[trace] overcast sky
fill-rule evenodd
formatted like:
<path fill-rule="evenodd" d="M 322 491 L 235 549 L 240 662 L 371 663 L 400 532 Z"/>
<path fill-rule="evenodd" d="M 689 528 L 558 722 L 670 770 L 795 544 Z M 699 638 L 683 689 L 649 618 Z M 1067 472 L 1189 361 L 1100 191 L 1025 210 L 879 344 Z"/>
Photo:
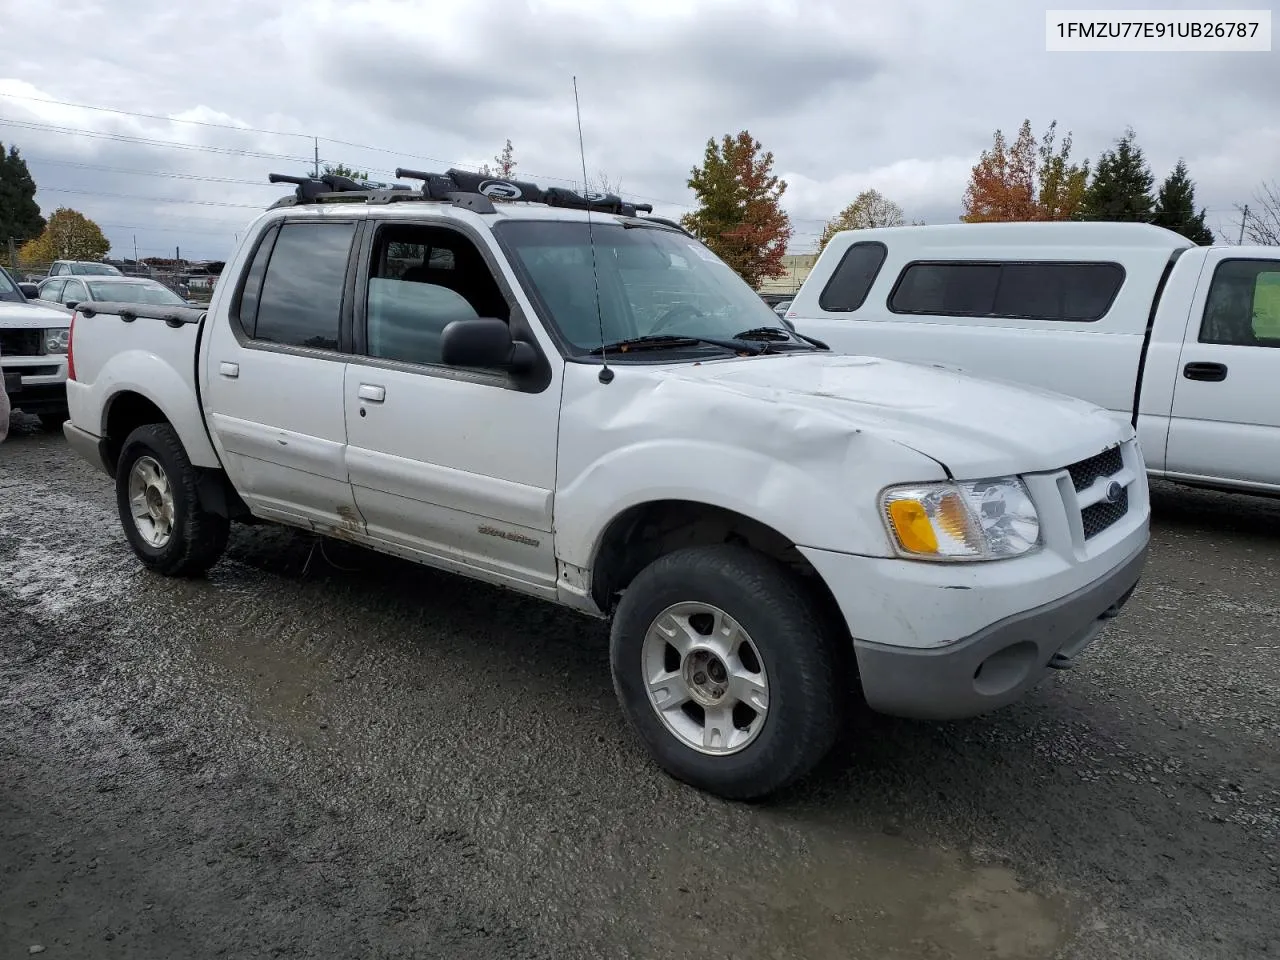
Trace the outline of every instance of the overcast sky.
<path fill-rule="evenodd" d="M 225 259 L 246 222 L 283 191 L 265 183 L 268 172 L 305 172 L 317 136 L 321 161 L 344 162 L 387 180 L 396 166 L 436 169 L 484 163 L 511 137 L 521 176 L 551 187 L 582 179 L 571 84 L 578 76 L 589 175 L 605 171 L 626 196 L 655 202 L 655 212 L 679 216 L 693 201 L 685 183 L 708 138 L 747 129 L 775 155 L 799 250 L 811 246 L 825 221 L 864 188 L 875 187 L 900 204 L 909 218 L 954 222 L 971 166 L 998 126 L 1011 135 L 1026 117 L 1039 134 L 1052 119 L 1074 135 L 1076 153 L 1094 158 L 1131 124 L 1159 180 L 1180 156 L 1186 159 L 1213 228 L 1226 229 L 1261 181 L 1280 178 L 1280 53 L 1180 54 L 1046 53 L 1044 5 L 1017 0 L 876 0 L 470 0 L 466 3 L 226 0 L 192 5 L 135 0 L 0 0 L 5 52 L 0 64 L 0 142 L 19 145 L 38 183 L 41 212 L 71 205 L 102 224 L 116 257 L 148 254 Z M 1142 6 L 1231 9 L 1274 6 L 1274 1 L 1163 3 Z M 42 101 L 156 115 L 145 118 Z"/>

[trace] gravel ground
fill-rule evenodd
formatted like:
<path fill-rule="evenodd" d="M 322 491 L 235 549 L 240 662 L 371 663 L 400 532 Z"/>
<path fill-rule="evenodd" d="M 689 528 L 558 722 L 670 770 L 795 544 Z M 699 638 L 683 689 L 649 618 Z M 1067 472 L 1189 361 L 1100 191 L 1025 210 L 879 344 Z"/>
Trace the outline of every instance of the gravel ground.
<path fill-rule="evenodd" d="M 73 456 L 62 441 L 19 423 L 0 451 L 0 955 L 60 958 L 421 957 L 1051 958 L 1280 958 L 1280 590 L 1280 502 L 1157 488 L 1154 554 L 1135 599 L 1079 666 L 1001 713 L 956 724 L 917 723 L 859 714 L 832 759 L 810 780 L 765 805 L 727 804 L 678 785 L 653 768 L 622 722 L 608 679 L 604 626 L 531 600 L 344 546 L 319 553 L 306 536 L 275 528 L 237 528 L 228 556 L 205 581 L 175 582 L 143 573 L 120 536 L 109 482 Z"/>

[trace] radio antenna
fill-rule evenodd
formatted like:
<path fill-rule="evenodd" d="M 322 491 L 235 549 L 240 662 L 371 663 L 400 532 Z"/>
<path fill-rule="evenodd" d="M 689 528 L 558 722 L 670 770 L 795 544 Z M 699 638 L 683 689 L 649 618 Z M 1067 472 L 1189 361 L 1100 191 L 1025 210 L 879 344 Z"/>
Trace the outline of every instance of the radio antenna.
<path fill-rule="evenodd" d="M 578 90 L 575 75 L 573 79 L 573 85 L 583 178 L 583 193 L 586 208 L 589 242 L 592 259 L 592 272 L 597 318 L 600 337 L 600 347 L 602 367 L 597 379 L 603 384 L 609 384 L 614 378 L 614 372 L 608 367 L 605 346 L 605 335 L 600 300 L 597 262 L 592 223 L 590 191 L 587 182 L 586 164 Z"/>

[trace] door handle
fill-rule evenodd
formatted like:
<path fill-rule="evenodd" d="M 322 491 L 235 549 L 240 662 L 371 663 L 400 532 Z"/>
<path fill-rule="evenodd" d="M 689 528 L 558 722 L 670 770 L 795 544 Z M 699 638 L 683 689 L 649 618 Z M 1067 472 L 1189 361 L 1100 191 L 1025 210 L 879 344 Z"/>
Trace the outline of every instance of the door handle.
<path fill-rule="evenodd" d="M 238 363 L 222 361 L 219 366 L 219 374 L 224 377 L 229 378 L 237 378 L 239 373 Z"/>
<path fill-rule="evenodd" d="M 1183 373 L 1187 379 L 1214 382 L 1220 382 L 1226 379 L 1228 371 L 1226 365 L 1214 362 L 1192 362 L 1185 365 Z"/>
<path fill-rule="evenodd" d="M 361 384 L 358 389 L 358 398 L 374 403 L 382 403 L 385 399 L 385 388 L 379 385 Z"/>

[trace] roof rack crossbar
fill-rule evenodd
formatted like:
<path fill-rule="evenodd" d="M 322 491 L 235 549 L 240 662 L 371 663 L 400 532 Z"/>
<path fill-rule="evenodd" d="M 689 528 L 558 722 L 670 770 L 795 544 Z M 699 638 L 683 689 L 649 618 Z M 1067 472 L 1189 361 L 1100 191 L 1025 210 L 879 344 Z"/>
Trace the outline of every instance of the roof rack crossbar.
<path fill-rule="evenodd" d="M 297 186 L 294 195 L 277 201 L 273 206 L 330 202 L 359 201 L 370 203 L 388 203 L 400 200 L 421 199 L 447 202 L 481 213 L 495 213 L 494 201 L 542 203 L 549 206 L 635 217 L 640 213 L 652 214 L 653 205 L 628 202 L 615 194 L 592 192 L 584 194 L 562 187 L 542 188 L 533 183 L 507 178 L 489 176 L 453 168 L 442 174 L 397 167 L 395 179 L 422 180 L 420 192 L 402 184 L 387 185 L 355 180 L 348 177 L 327 173 L 318 177 L 270 174 L 269 183 L 292 183 Z M 651 218 L 658 222 L 671 223 L 660 218 Z"/>

